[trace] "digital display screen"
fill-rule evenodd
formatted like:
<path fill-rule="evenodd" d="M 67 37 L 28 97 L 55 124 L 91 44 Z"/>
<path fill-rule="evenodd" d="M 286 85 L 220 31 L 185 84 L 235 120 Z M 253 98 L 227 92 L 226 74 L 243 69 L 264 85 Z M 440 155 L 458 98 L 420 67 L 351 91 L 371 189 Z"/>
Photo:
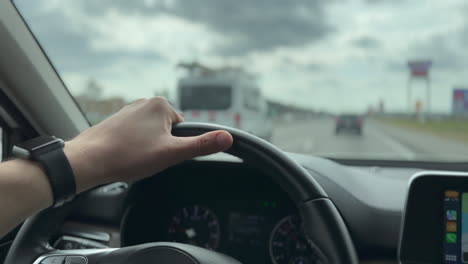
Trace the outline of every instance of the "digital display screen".
<path fill-rule="evenodd" d="M 457 191 L 459 190 L 447 190 L 444 194 L 443 231 L 444 237 L 443 236 L 444 263 L 455 264 L 464 263 L 468 263 L 468 193 Z"/>
<path fill-rule="evenodd" d="M 269 259 L 268 250 L 268 243 L 271 230 L 274 224 L 271 218 L 252 213 L 240 212 L 232 212 L 228 215 L 227 238 L 226 253 L 237 258 L 244 263 L 258 263 L 258 260 Z"/>
<path fill-rule="evenodd" d="M 229 216 L 229 222 L 228 241 L 231 243 L 243 245 L 249 247 L 261 246 L 264 241 L 260 239 L 268 234 L 264 228 L 266 220 L 264 216 L 254 215 L 250 214 L 236 213 L 231 213 Z"/>

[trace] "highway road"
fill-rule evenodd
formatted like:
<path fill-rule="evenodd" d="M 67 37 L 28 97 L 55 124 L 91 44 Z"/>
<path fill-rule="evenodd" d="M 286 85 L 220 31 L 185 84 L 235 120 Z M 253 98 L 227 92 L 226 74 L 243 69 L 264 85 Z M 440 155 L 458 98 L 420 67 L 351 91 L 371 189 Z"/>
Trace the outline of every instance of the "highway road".
<path fill-rule="evenodd" d="M 341 158 L 348 158 L 410 160 L 417 160 L 464 161 L 468 161 L 468 143 L 440 137 L 429 133 L 405 129 L 370 119 L 365 120 L 364 127 L 362 135 L 344 132 L 338 135 L 334 133 L 335 120 L 331 118 L 319 118 L 314 120 L 282 122 L 277 122 L 274 126 L 272 139 L 272 143 L 285 151 Z"/>

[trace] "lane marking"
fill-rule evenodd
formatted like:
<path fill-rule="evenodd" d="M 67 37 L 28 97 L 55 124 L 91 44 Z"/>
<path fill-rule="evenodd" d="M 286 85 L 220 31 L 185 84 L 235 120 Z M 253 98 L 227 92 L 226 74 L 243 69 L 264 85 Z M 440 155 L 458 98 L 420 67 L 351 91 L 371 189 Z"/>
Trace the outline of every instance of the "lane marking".
<path fill-rule="evenodd" d="M 396 152 L 408 160 L 414 160 L 416 155 L 414 152 L 396 140 L 389 136 L 383 133 L 379 133 L 374 125 L 369 126 L 368 124 L 367 129 L 368 127 L 367 132 L 370 132 L 375 137 L 384 142 L 388 145 Z M 370 131 L 369 130 L 370 127 Z"/>

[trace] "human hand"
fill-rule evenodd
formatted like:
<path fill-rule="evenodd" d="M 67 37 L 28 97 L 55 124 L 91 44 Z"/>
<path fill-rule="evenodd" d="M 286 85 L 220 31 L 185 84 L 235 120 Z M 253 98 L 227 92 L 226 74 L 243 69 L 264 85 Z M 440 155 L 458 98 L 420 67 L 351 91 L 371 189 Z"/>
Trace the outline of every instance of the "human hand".
<path fill-rule="evenodd" d="M 77 193 L 98 185 L 116 181 L 129 181 L 138 180 L 150 176 L 182 161 L 198 156 L 207 155 L 228 149 L 232 144 L 233 140 L 231 135 L 225 131 L 215 131 L 194 137 L 177 137 L 170 135 L 173 124 L 182 122 L 183 118 L 174 110 L 166 100 L 160 97 L 148 99 L 141 99 L 123 108 L 112 116 L 98 124 L 84 131 L 75 138 L 67 142 L 64 150 L 74 171 L 77 185 Z"/>

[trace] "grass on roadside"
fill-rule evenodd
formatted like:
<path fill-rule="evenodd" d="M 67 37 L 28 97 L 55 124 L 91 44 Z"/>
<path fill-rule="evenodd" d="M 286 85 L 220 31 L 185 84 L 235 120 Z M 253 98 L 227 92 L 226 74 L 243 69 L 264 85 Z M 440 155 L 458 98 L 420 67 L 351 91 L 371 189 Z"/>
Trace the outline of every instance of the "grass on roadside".
<path fill-rule="evenodd" d="M 458 119 L 460 120 L 454 119 L 428 120 L 429 121 L 422 122 L 415 119 L 395 118 L 382 118 L 378 120 L 380 120 L 393 125 L 404 128 L 420 132 L 425 132 L 433 134 L 439 136 L 452 139 L 468 142 L 468 120 Z"/>

